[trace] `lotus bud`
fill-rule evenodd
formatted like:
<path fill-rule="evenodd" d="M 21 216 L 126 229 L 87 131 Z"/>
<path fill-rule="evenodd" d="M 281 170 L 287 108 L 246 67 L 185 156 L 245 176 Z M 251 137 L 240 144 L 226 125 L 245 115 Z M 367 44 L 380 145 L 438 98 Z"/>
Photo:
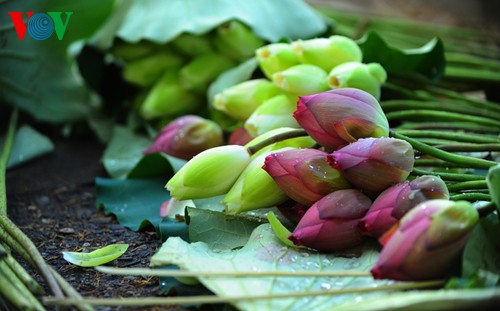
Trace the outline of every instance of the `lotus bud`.
<path fill-rule="evenodd" d="M 250 163 L 245 169 L 236 181 L 222 201 L 226 208 L 226 214 L 236 214 L 247 211 L 256 209 L 272 207 L 285 202 L 288 198 L 284 192 L 280 188 L 266 172 L 262 168 L 265 159 L 272 151 L 268 151 L 254 157 Z"/>
<path fill-rule="evenodd" d="M 203 101 L 197 96 L 187 91 L 181 86 L 177 72 L 173 71 L 167 71 L 163 76 L 153 87 L 148 93 L 140 108 L 140 115 L 147 120 L 155 118 L 165 117 L 165 118 L 178 116 L 179 115 L 194 112 L 199 110 L 200 106 Z"/>
<path fill-rule="evenodd" d="M 309 208 L 298 224 L 296 228 L 289 238 L 294 244 L 304 246 L 315 249 L 319 251 L 329 252 L 341 250 L 354 247 L 358 245 L 363 241 L 363 237 L 357 224 L 360 218 L 364 217 L 370 206 L 371 200 L 358 190 L 352 189 L 339 190 L 325 196 Z"/>
<path fill-rule="evenodd" d="M 271 79 L 274 73 L 282 71 L 300 63 L 298 56 L 293 50 L 291 45 L 286 43 L 273 43 L 262 47 L 256 50 L 256 56 L 259 63 L 260 68 L 266 76 L 267 78 Z"/>
<path fill-rule="evenodd" d="M 244 122 L 255 110 L 259 106 L 266 100 L 282 93 L 282 91 L 270 81 L 263 79 L 254 79 L 237 84 L 224 90 L 216 95 L 213 104 L 214 108 L 222 111 L 236 120 Z"/>
<path fill-rule="evenodd" d="M 125 41 L 117 40 L 114 44 L 111 52 L 114 56 L 123 60 L 127 62 L 132 60 L 139 59 L 145 57 L 150 54 L 153 54 L 159 47 L 158 45 L 152 42 L 148 41 L 142 41 L 135 43 L 130 43 Z"/>
<path fill-rule="evenodd" d="M 228 144 L 233 145 L 239 145 L 243 146 L 250 142 L 253 138 L 244 127 L 241 127 L 234 130 L 229 137 L 228 142 Z"/>
<path fill-rule="evenodd" d="M 433 176 L 428 176 L 424 175 L 416 178 L 413 180 L 393 185 L 385 190 L 375 199 L 366 216 L 360 220 L 360 228 L 364 235 L 375 237 L 379 237 L 397 223 L 398 220 L 411 209 L 420 203 L 433 199 L 449 199 L 449 194 L 446 185 L 441 179 Z"/>
<path fill-rule="evenodd" d="M 267 141 L 271 141 L 270 143 L 258 150 L 255 154 L 256 155 L 269 151 L 276 151 L 287 147 L 292 148 L 309 148 L 313 147 L 316 143 L 311 137 L 307 136 L 302 136 L 285 139 L 281 139 L 273 141 L 278 137 L 285 135 L 286 136 L 289 132 L 298 131 L 294 128 L 285 127 L 281 127 L 270 131 L 258 136 L 245 145 L 245 147 L 251 150 L 257 146 Z"/>
<path fill-rule="evenodd" d="M 379 63 L 364 64 L 356 62 L 347 62 L 339 65 L 333 68 L 329 74 L 327 80 L 328 84 L 332 89 L 343 88 L 356 88 L 369 93 L 379 100 L 380 97 L 380 88 L 382 83 L 386 81 L 387 75 L 383 67 Z"/>
<path fill-rule="evenodd" d="M 217 50 L 226 56 L 238 62 L 245 60 L 253 56 L 256 49 L 263 45 L 265 42 L 254 34 L 249 27 L 235 20 L 232 20 L 217 27 L 215 37 L 213 38 L 213 42 Z"/>
<path fill-rule="evenodd" d="M 203 54 L 197 56 L 180 70 L 180 82 L 183 87 L 188 90 L 200 93 L 205 93 L 208 88 L 209 84 L 215 80 L 219 74 L 234 66 L 234 62 L 227 58 L 221 55 L 213 53 Z"/>
<path fill-rule="evenodd" d="M 196 57 L 199 55 L 215 52 L 211 44 L 211 38 L 206 35 L 197 35 L 189 33 L 182 33 L 173 40 L 171 42 L 172 46 L 177 50 L 184 55 L 191 57 Z"/>
<path fill-rule="evenodd" d="M 407 212 L 417 205 L 428 200 L 439 199 L 449 199 L 449 191 L 444 181 L 439 177 L 427 175 L 422 175 L 409 182 L 409 187 L 405 193 L 401 193 L 401 198 L 400 200 L 393 210 L 391 215 L 397 219 L 401 219 Z"/>
<path fill-rule="evenodd" d="M 378 101 L 371 95 L 361 90 L 349 88 L 338 89 L 307 96 L 300 96 L 298 102 L 297 109 L 294 113 L 294 117 L 297 121 L 311 137 L 321 145 L 325 147 L 333 150 L 364 137 L 387 137 L 389 133 L 389 126 L 388 121 Z"/>
<path fill-rule="evenodd" d="M 354 40 L 344 36 L 335 35 L 328 38 L 317 38 L 306 40 L 299 40 L 292 43 L 292 47 L 299 57 L 301 63 L 312 64 L 317 66 L 328 72 L 337 65 L 348 62 L 361 62 L 362 58 L 362 54 L 361 50 Z"/>
<path fill-rule="evenodd" d="M 153 143 L 144 153 L 146 154 L 158 152 L 162 152 L 182 159 L 188 160 L 197 154 L 207 149 L 218 146 L 223 145 L 223 134 L 222 130 L 218 124 L 214 122 L 195 115 L 188 115 L 177 118 L 164 127 L 156 137 Z"/>
<path fill-rule="evenodd" d="M 309 206 L 331 192 L 342 189 L 349 188 L 350 184 L 343 178 L 339 171 L 330 166 L 327 161 L 327 153 L 316 149 L 291 149 L 272 153 L 266 158 L 263 168 L 289 197 L 298 203 Z"/>
<path fill-rule="evenodd" d="M 317 66 L 306 64 L 299 64 L 279 72 L 273 74 L 272 79 L 275 84 L 280 88 L 290 93 L 302 95 L 308 95 L 325 91 L 329 89 L 327 82 L 327 74 L 324 70 Z"/>
<path fill-rule="evenodd" d="M 206 150 L 196 155 L 183 166 L 167 183 L 166 187 L 170 192 L 171 196 L 177 200 L 183 200 L 210 197 L 224 194 L 228 192 L 241 173 L 250 161 L 250 156 L 245 147 L 234 145 L 225 145 Z"/>
<path fill-rule="evenodd" d="M 362 190 L 366 193 L 371 195 L 380 193 L 387 188 L 393 185 L 404 181 L 409 175 L 413 168 L 414 160 L 414 152 L 412 147 L 407 141 L 391 138 L 366 138 L 350 144 L 328 155 L 328 160 L 333 167 L 339 170 L 346 179 L 357 188 Z"/>
<path fill-rule="evenodd" d="M 279 95 L 267 100 L 255 110 L 245 123 L 245 127 L 250 134 L 254 137 L 264 134 L 264 133 L 277 128 L 284 127 L 301 128 L 293 117 L 293 113 L 296 108 L 296 102 L 293 101 L 290 96 L 284 95 Z"/>
<path fill-rule="evenodd" d="M 136 85 L 144 87 L 147 87 L 152 85 L 159 80 L 166 71 L 176 71 L 181 67 L 184 61 L 182 57 L 176 53 L 171 51 L 160 51 L 146 56 L 142 58 L 132 60 L 126 63 L 123 70 L 123 74 L 124 80 Z"/>
<path fill-rule="evenodd" d="M 454 262 L 460 258 L 460 254 L 470 233 L 478 221 L 478 211 L 467 201 L 451 201 L 439 199 L 440 200 L 431 200 L 421 203 L 408 212 L 401 220 L 398 228 L 384 246 L 376 263 L 371 271 L 374 279 L 390 279 L 404 281 L 419 281 L 437 279 L 445 276 Z"/>

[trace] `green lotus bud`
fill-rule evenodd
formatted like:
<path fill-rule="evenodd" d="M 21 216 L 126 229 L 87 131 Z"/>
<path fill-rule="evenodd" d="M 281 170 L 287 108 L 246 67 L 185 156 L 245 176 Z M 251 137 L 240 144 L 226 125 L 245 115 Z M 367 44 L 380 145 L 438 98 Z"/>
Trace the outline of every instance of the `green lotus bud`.
<path fill-rule="evenodd" d="M 296 109 L 296 101 L 292 100 L 292 96 L 282 95 L 278 95 L 267 100 L 253 112 L 253 114 L 246 120 L 245 125 L 246 130 L 254 137 L 261 135 L 273 129 L 282 127 L 301 128 L 293 117 L 293 113 Z"/>
<path fill-rule="evenodd" d="M 145 57 L 150 54 L 152 54 L 158 49 L 158 45 L 149 41 L 141 41 L 137 43 L 131 43 L 120 40 L 117 40 L 114 44 L 112 48 L 111 52 L 115 57 L 123 59 L 125 61 L 130 61 L 136 59 Z"/>
<path fill-rule="evenodd" d="M 241 174 L 222 201 L 226 208 L 226 214 L 237 214 L 246 211 L 270 207 L 283 203 L 288 199 L 287 195 L 283 192 L 266 171 L 262 169 L 265 158 L 274 151 L 267 151 L 253 158 L 250 163 Z"/>
<path fill-rule="evenodd" d="M 298 56 L 293 50 L 291 45 L 286 43 L 273 43 L 262 47 L 256 50 L 256 56 L 259 63 L 260 68 L 267 77 L 271 80 L 274 73 L 282 71 L 300 63 Z"/>
<path fill-rule="evenodd" d="M 234 183 L 250 161 L 250 156 L 245 147 L 236 145 L 225 145 L 206 150 L 195 156 L 182 167 L 167 183 L 166 187 L 172 197 L 178 200 L 183 200 L 210 197 L 224 194 L 228 192 Z"/>
<path fill-rule="evenodd" d="M 217 27 L 213 42 L 218 51 L 227 56 L 239 62 L 247 59 L 254 55 L 256 49 L 264 44 L 264 41 L 254 34 L 249 27 L 235 20 L 232 20 Z"/>
<path fill-rule="evenodd" d="M 185 90 L 180 84 L 178 73 L 174 71 L 167 71 L 159 81 L 154 86 L 149 92 L 146 97 L 140 108 L 140 115 L 147 120 L 161 117 L 173 117 L 182 114 L 192 113 L 199 109 L 203 101 L 196 95 Z"/>
<path fill-rule="evenodd" d="M 291 67 L 283 71 L 273 74 L 272 80 L 280 88 L 288 92 L 300 95 L 307 95 L 319 93 L 329 90 L 327 82 L 327 73 L 318 66 L 306 64 L 300 64 Z"/>
<path fill-rule="evenodd" d="M 372 76 L 376 78 L 377 79 L 379 83 L 384 83 L 387 79 L 387 73 L 385 69 L 378 63 L 369 63 L 368 65 L 367 63 L 368 70 Z"/>
<path fill-rule="evenodd" d="M 178 70 L 184 61 L 181 56 L 171 51 L 161 51 L 136 60 L 131 61 L 125 64 L 123 74 L 124 79 L 129 82 L 144 87 L 153 85 L 157 80 L 161 78 L 165 71 L 172 69 Z"/>
<path fill-rule="evenodd" d="M 380 92 L 381 84 L 386 81 L 387 75 L 384 69 L 380 64 L 376 63 L 365 64 L 357 62 L 348 62 L 334 67 L 327 77 L 328 84 L 332 89 L 343 88 L 355 88 L 360 89 L 369 93 L 379 100 L 380 97 Z"/>
<path fill-rule="evenodd" d="M 205 93 L 210 83 L 214 81 L 218 75 L 235 65 L 233 61 L 219 54 L 210 53 L 200 55 L 195 58 L 180 70 L 180 81 L 182 86 L 188 90 L 200 93 Z"/>
<path fill-rule="evenodd" d="M 201 54 L 212 53 L 214 50 L 210 41 L 211 39 L 206 35 L 197 35 L 189 33 L 182 33 L 174 39 L 171 43 L 174 48 L 181 53 L 186 56 L 195 57 Z"/>
<path fill-rule="evenodd" d="M 310 148 L 316 145 L 316 142 L 309 136 L 301 136 L 285 139 L 281 139 L 267 145 L 254 154 L 254 157 L 262 153 L 269 151 L 274 151 L 285 148 Z M 283 127 L 271 130 L 255 138 L 244 146 L 251 149 L 262 143 L 267 140 L 277 137 L 285 135 L 289 132 L 295 131 L 298 129 L 287 127 Z"/>
<path fill-rule="evenodd" d="M 328 38 L 318 38 L 307 40 L 299 40 L 291 44 L 294 50 L 298 55 L 301 62 L 307 64 L 312 64 L 320 67 L 324 70 L 328 72 L 337 65 L 347 62 L 354 61 L 361 62 L 362 58 L 362 54 L 361 50 L 354 40 L 343 36 L 335 35 Z"/>
<path fill-rule="evenodd" d="M 234 119 L 244 122 L 255 110 L 259 106 L 266 100 L 283 92 L 270 81 L 263 79 L 255 79 L 246 81 L 228 88 L 216 95 L 213 104 L 214 108 L 222 111 Z"/>

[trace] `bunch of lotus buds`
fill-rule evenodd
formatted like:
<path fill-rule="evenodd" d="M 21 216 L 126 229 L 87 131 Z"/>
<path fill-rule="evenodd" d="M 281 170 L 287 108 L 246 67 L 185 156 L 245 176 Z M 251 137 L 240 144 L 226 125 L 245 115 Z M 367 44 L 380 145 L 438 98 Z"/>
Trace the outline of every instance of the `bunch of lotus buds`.
<path fill-rule="evenodd" d="M 374 277 L 404 280 L 428 279 L 440 276 L 459 253 L 478 218 L 476 210 L 467 202 L 452 202 L 445 184 L 439 177 L 423 175 L 409 180 L 415 157 L 413 147 L 406 141 L 389 137 L 389 123 L 376 98 L 365 91 L 349 88 L 342 88 L 299 97 L 293 117 L 303 130 L 282 127 L 265 133 L 251 140 L 245 145 L 225 145 L 208 149 L 194 156 L 166 185 L 175 200 L 183 200 L 222 195 L 227 214 L 235 214 L 256 209 L 278 206 L 287 215 L 295 215 L 296 227 L 288 238 L 298 246 L 311 248 L 324 252 L 343 251 L 357 246 L 370 237 L 380 238 L 384 246 L 379 260 L 372 270 Z M 425 269 L 426 254 L 437 254 L 435 269 Z M 298 132 L 303 135 L 290 135 Z"/>

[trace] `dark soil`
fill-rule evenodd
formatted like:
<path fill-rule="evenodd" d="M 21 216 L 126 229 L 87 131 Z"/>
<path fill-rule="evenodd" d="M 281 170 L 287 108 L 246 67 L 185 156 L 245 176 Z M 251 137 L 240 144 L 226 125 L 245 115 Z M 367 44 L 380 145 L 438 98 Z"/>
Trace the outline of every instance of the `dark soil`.
<path fill-rule="evenodd" d="M 63 259 L 61 251 L 89 251 L 114 243 L 126 243 L 130 246 L 125 254 L 109 264 L 121 267 L 147 267 L 151 257 L 161 244 L 153 229 L 138 233 L 121 226 L 112 216 L 107 216 L 95 207 L 95 176 L 107 176 L 99 161 L 104 147 L 96 142 L 88 141 L 60 140 L 55 142 L 56 147 L 54 152 L 20 167 L 10 170 L 7 174 L 8 208 L 9 217 L 31 238 L 48 264 L 57 270 L 82 296 L 103 297 L 134 297 L 157 296 L 162 294 L 157 277 L 125 276 L 118 276 L 102 274 L 91 268 L 83 268 L 70 264 Z M 98 310 L 116 310 L 120 308 L 99 307 Z M 179 307 L 162 309 L 175 310 L 187 310 Z M 159 310 L 159 308 L 143 308 L 143 310 Z M 42 285 L 44 281 L 38 278 Z"/>

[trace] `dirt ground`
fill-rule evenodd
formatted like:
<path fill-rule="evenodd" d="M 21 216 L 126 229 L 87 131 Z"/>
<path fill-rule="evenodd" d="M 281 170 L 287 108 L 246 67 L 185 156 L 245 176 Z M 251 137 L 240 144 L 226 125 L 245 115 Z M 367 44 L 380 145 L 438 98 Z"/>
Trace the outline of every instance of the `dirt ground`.
<path fill-rule="evenodd" d="M 96 142 L 87 140 L 78 141 L 58 139 L 55 143 L 56 147 L 54 152 L 20 167 L 10 170 L 7 175 L 8 207 L 8 215 L 33 241 L 47 262 L 57 270 L 82 296 L 105 297 L 139 297 L 161 295 L 158 279 L 154 277 L 128 276 L 117 276 L 102 274 L 90 268 L 83 268 L 70 264 L 63 259 L 61 251 L 89 251 L 113 243 L 129 243 L 129 248 L 124 255 L 109 264 L 121 267 L 147 267 L 151 257 L 159 246 L 160 242 L 153 229 L 138 233 L 123 227 L 111 216 L 107 216 L 95 207 L 95 176 L 105 177 L 106 173 L 99 162 L 104 147 Z M 157 308 L 148 307 L 143 310 L 188 310 L 180 307 Z M 118 310 L 120 308 L 98 307 L 97 310 Z"/>

